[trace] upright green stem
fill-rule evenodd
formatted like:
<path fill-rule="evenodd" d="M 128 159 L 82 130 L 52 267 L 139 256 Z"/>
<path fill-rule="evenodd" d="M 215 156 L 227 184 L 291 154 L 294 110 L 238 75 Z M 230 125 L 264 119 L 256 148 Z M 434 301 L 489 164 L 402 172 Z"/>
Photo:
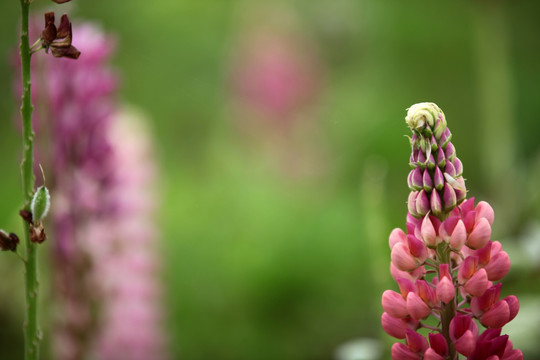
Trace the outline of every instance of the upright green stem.
<path fill-rule="evenodd" d="M 33 158 L 33 145 L 34 135 L 32 127 L 32 117 L 33 107 L 31 103 L 31 72 L 30 67 L 31 57 L 29 41 L 29 11 L 30 3 L 26 0 L 20 0 L 22 13 L 21 26 L 21 34 L 20 51 L 22 75 L 22 103 L 21 110 L 23 126 L 23 159 L 21 164 L 22 182 L 24 198 L 24 208 L 28 210 L 34 187 Z M 24 221 L 24 227 L 26 247 L 25 276 L 27 312 L 24 326 L 25 340 L 25 359 L 32 360 L 39 358 L 39 345 L 40 337 L 38 325 L 38 290 L 39 286 L 37 268 L 37 244 L 30 242 L 29 224 Z"/>

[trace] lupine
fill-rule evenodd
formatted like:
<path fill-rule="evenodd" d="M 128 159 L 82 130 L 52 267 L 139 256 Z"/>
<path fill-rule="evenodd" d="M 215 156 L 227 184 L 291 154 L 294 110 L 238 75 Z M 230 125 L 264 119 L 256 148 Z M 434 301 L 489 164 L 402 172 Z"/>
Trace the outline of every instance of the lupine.
<path fill-rule="evenodd" d="M 391 262 L 390 271 L 399 288 L 399 292 L 391 290 L 384 291 L 382 298 L 383 314 L 381 320 L 383 328 L 389 335 L 399 339 L 406 339 L 404 343 L 396 342 L 392 348 L 392 358 L 396 360 L 456 360 L 462 355 L 468 360 L 514 360 L 523 359 L 523 353 L 513 346 L 507 335 L 501 335 L 501 328 L 515 317 L 519 310 L 519 301 L 514 294 L 500 299 L 501 280 L 510 270 L 510 260 L 499 241 L 491 241 L 491 227 L 494 221 L 494 211 L 487 202 L 481 201 L 475 204 L 475 198 L 468 198 L 463 173 L 463 166 L 451 141 L 452 137 L 442 110 L 435 103 L 418 103 L 409 108 L 405 120 L 412 132 L 410 161 L 411 169 L 407 181 L 411 191 L 408 198 L 408 213 L 406 219 L 406 232 L 395 228 L 390 235 Z M 428 326 L 425 320 L 429 317 L 439 320 L 437 326 Z M 430 330 L 427 339 L 417 331 L 423 328 Z M 487 329 L 481 333 L 476 321 Z"/>
<path fill-rule="evenodd" d="M 51 188 L 55 201 L 51 209 L 53 221 L 53 237 L 54 296 L 58 305 L 53 335 L 55 358 L 67 360 L 89 357 L 103 359 L 162 359 L 166 357 L 164 336 L 161 327 L 159 270 L 156 251 L 157 237 L 153 219 L 155 204 L 151 190 L 155 176 L 150 140 L 142 129 L 140 116 L 123 111 L 115 100 L 116 76 L 108 64 L 113 48 L 112 39 L 93 24 L 76 25 L 77 45 L 84 53 L 76 63 L 70 60 L 41 56 L 35 59 L 33 71 L 39 72 L 33 100 L 45 106 L 38 119 L 40 131 L 50 129 L 52 148 L 50 159 L 43 151 L 39 152 L 43 161 L 51 162 L 52 173 L 48 177 L 54 182 Z"/>

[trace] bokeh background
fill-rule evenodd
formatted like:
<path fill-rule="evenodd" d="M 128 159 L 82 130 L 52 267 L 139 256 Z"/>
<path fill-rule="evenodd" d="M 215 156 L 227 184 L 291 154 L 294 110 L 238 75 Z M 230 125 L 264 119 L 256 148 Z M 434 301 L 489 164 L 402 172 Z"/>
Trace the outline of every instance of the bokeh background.
<path fill-rule="evenodd" d="M 526 359 L 540 358 L 540 186 L 540 64 L 540 3 L 529 1 L 432 1 L 318 0 L 272 1 L 223 0 L 143 1 L 74 0 L 69 5 L 55 6 L 50 1 L 35 0 L 32 10 L 37 16 L 45 9 L 69 12 L 72 21 L 89 20 L 102 26 L 117 46 L 112 64 L 121 81 L 119 98 L 145 112 L 157 154 L 159 195 L 158 223 L 159 235 L 155 245 L 159 251 L 164 292 L 163 309 L 171 359 L 267 360 L 386 359 L 392 340 L 380 329 L 380 293 L 390 287 L 388 235 L 394 227 L 405 227 L 409 146 L 406 138 L 405 109 L 416 102 L 434 101 L 445 111 L 471 196 L 490 202 L 495 210 L 494 239 L 501 240 L 514 265 L 504 282 L 503 295 L 517 294 L 521 303 L 520 315 L 505 328 L 517 348 L 523 349 Z M 18 106 L 13 90 L 13 52 L 17 44 L 18 0 L 4 0 L 0 6 L 0 170 L 0 227 L 16 229 L 20 226 L 16 213 L 21 203 L 19 176 L 20 138 L 15 120 Z M 23 268 L 16 257 L 4 252 L 0 258 L 0 346 L 3 359 L 22 358 Z M 45 345 L 50 338 L 47 306 L 54 292 L 49 264 L 51 244 L 46 242 L 41 250 L 42 312 Z M 44 358 L 52 357 L 46 345 Z"/>

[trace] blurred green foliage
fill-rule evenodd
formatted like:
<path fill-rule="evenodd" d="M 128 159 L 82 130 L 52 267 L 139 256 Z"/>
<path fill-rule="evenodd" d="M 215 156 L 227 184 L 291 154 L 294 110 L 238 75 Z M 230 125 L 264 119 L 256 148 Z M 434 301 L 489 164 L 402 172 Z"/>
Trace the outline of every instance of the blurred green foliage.
<path fill-rule="evenodd" d="M 391 340 L 379 330 L 380 292 L 392 285 L 388 271 L 387 235 L 393 227 L 404 227 L 408 149 L 405 108 L 419 101 L 434 101 L 445 111 L 458 153 L 464 164 L 470 194 L 493 203 L 497 216 L 494 235 L 496 239 L 519 238 L 527 224 L 539 219 L 540 111 L 540 65 L 540 24 L 537 20 L 540 3 L 523 1 L 412 1 L 300 0 L 287 2 L 305 35 L 314 43 L 325 70 L 325 85 L 313 118 L 323 135 L 320 145 L 327 150 L 328 172 L 323 175 L 292 179 L 276 171 L 246 143 L 238 133 L 232 118 L 228 68 L 238 30 L 238 13 L 252 3 L 245 1 L 142 1 L 74 0 L 70 8 L 54 6 L 56 12 L 68 8 L 72 18 L 94 20 L 114 35 L 117 46 L 115 65 L 122 77 L 121 98 L 145 110 L 152 117 L 161 170 L 160 183 L 162 191 L 160 217 L 168 334 L 174 358 L 236 360 L 317 360 L 330 359 L 337 345 L 358 337 L 381 337 L 387 349 Z M 19 136 L 13 119 L 17 108 L 13 98 L 11 61 L 16 43 L 18 1 L 4 0 L 1 5 L 0 62 L 1 157 L 0 228 L 18 228 L 16 210 L 20 205 L 18 170 Z M 2 253 L 0 268 L 6 275 L 0 285 L 0 345 L 18 358 L 22 342 L 22 265 Z M 513 269 L 502 292 L 538 296 L 539 267 Z M 52 3 L 36 0 L 34 10 L 42 5 L 53 8 Z M 490 155 L 502 152 L 508 156 L 489 159 Z M 528 348 L 531 355 L 538 354 L 538 346 Z M 519 249 L 519 241 L 509 245 Z"/>

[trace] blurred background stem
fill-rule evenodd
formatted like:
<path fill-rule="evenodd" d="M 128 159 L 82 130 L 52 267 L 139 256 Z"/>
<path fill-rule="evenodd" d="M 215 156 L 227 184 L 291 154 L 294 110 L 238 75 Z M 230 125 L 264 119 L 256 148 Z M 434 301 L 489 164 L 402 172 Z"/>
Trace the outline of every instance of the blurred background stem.
<path fill-rule="evenodd" d="M 31 56 L 29 42 L 29 11 L 30 3 L 25 0 L 20 0 L 22 13 L 21 26 L 21 36 L 20 51 L 22 75 L 22 104 L 21 109 L 23 133 L 23 159 L 21 164 L 22 180 L 24 199 L 24 209 L 29 211 L 34 185 L 33 162 L 33 145 L 34 135 L 32 127 L 32 116 L 33 108 L 31 102 L 31 81 L 30 68 Z M 30 242 L 29 225 L 26 221 L 23 221 L 25 242 L 26 244 L 25 276 L 26 294 L 26 319 L 24 324 L 25 340 L 25 359 L 39 359 L 39 335 L 37 315 L 38 291 L 39 287 L 37 269 L 37 244 Z"/>
<path fill-rule="evenodd" d="M 512 77 L 510 54 L 510 33 L 508 28 L 506 16 L 507 10 L 503 1 L 478 1 L 475 8 L 473 24 L 474 28 L 472 37 L 477 76 L 479 118 L 480 144 L 482 173 L 485 177 L 487 195 L 496 202 L 495 206 L 499 212 L 505 212 L 497 218 L 504 221 L 498 225 L 504 229 L 509 225 L 514 225 L 519 213 L 517 205 L 519 201 L 518 194 L 511 190 L 516 188 L 516 146 L 514 136 Z M 496 206 L 503 203 L 506 206 Z"/>

